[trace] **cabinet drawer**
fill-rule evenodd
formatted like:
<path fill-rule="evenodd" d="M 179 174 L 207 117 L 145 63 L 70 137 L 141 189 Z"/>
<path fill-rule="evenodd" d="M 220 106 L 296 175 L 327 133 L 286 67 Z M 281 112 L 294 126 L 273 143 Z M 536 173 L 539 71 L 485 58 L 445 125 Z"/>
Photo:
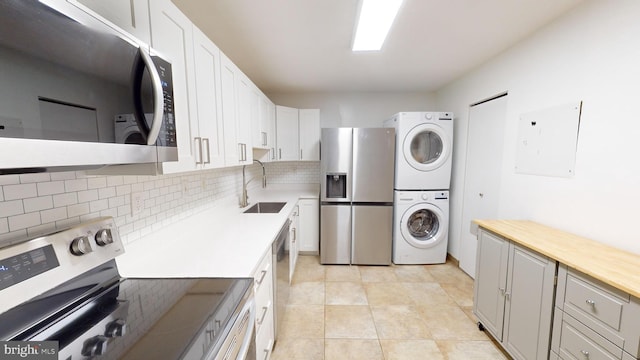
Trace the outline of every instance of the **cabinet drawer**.
<path fill-rule="evenodd" d="M 568 359 L 578 359 L 601 360 L 622 359 L 623 350 L 607 340 L 568 315 L 564 313 L 562 323 L 560 345 L 560 357 Z"/>
<path fill-rule="evenodd" d="M 273 275 L 272 272 L 273 271 L 272 267 L 271 254 L 269 253 L 263 258 L 261 262 L 258 266 L 256 271 L 254 275 L 254 289 L 256 296 L 256 303 L 259 304 L 261 294 L 266 294 L 270 299 L 272 290 L 271 289 L 273 283 L 272 280 Z"/>
<path fill-rule="evenodd" d="M 568 273 L 565 302 L 572 305 L 584 314 L 593 318 L 605 324 L 615 331 L 620 331 L 621 319 L 624 304 L 629 302 L 629 296 L 624 294 L 617 294 L 599 285 L 579 277 L 570 272 Z"/>
<path fill-rule="evenodd" d="M 269 318 L 273 319 L 273 310 L 271 306 L 267 312 L 262 326 L 256 328 L 256 360 L 265 360 L 270 358 L 271 352 L 273 348 L 274 342 L 273 320 L 269 323 L 267 323 Z M 258 318 L 262 317 L 262 309 L 256 309 Z"/>

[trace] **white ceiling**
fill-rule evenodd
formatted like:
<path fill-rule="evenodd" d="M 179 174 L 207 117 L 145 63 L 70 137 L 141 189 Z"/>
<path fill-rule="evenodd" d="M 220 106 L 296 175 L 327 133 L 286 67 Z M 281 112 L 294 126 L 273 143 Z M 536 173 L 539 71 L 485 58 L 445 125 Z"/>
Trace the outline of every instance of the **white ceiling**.
<path fill-rule="evenodd" d="M 405 0 L 381 52 L 354 53 L 350 50 L 353 34 L 355 17 L 358 11 L 359 0 L 172 0 L 264 92 L 407 91 L 434 91 L 490 59 L 568 11 L 583 0 Z"/>

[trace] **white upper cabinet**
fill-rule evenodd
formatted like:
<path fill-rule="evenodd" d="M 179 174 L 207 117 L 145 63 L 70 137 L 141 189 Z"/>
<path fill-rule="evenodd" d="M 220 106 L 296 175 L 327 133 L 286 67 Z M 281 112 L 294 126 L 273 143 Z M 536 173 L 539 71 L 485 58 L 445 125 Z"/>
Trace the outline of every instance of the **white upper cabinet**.
<path fill-rule="evenodd" d="M 230 166 L 248 164 L 252 163 L 253 157 L 251 149 L 251 108 L 250 81 L 228 57 L 221 51 L 221 77 L 222 113 L 224 132 L 225 166 Z"/>
<path fill-rule="evenodd" d="M 300 155 L 300 160 L 307 161 L 320 161 L 320 113 L 319 109 L 299 109 L 299 133 Z"/>
<path fill-rule="evenodd" d="M 320 150 L 319 146 L 320 138 L 320 124 L 319 109 L 298 109 L 281 106 L 276 106 L 276 132 L 277 150 L 276 159 L 283 161 L 292 161 L 296 160 L 309 161 L 320 161 Z"/>
<path fill-rule="evenodd" d="M 220 51 L 195 25 L 193 29 L 194 39 L 194 54 L 196 81 L 196 88 L 198 128 L 192 130 L 192 143 L 195 147 L 196 167 L 204 169 L 221 167 L 225 165 L 224 151 L 224 140 L 221 99 L 220 62 Z"/>
<path fill-rule="evenodd" d="M 299 135 L 298 114 L 298 109 L 281 106 L 277 105 L 276 108 L 276 116 L 277 150 L 276 159 L 280 161 L 290 161 L 299 160 L 299 148 L 298 139 Z"/>
<path fill-rule="evenodd" d="M 221 52 L 221 87 L 222 111 L 224 134 L 224 143 L 225 165 L 230 166 L 236 165 L 239 163 L 241 148 L 237 141 L 237 86 L 239 69 Z"/>
<path fill-rule="evenodd" d="M 83 5 L 102 17 L 103 19 L 108 21 L 132 35 L 146 44 L 150 44 L 150 29 L 149 6 L 148 0 L 111 0 L 107 1 L 101 0 L 67 0 L 72 3 Z"/>
<path fill-rule="evenodd" d="M 196 136 L 198 127 L 194 63 L 193 36 L 193 27 L 191 21 L 171 2 L 167 0 L 154 0 L 149 3 L 151 23 L 151 46 L 172 63 L 174 103 L 178 151 L 178 161 L 162 163 L 161 167 L 162 173 L 172 173 L 195 170 L 197 158 L 196 151 L 198 150 L 193 140 Z"/>
<path fill-rule="evenodd" d="M 274 103 L 267 99 L 266 108 L 266 117 L 268 133 L 268 144 L 267 146 L 269 151 L 268 154 L 268 160 L 272 161 L 276 160 L 276 107 Z"/>
<path fill-rule="evenodd" d="M 254 85 L 246 75 L 239 70 L 238 71 L 238 110 L 237 133 L 237 140 L 241 148 L 239 163 L 242 164 L 250 164 L 253 162 L 252 141 L 252 130 L 251 126 L 252 120 L 252 115 L 257 116 L 258 101 L 254 91 L 253 90 Z"/>
<path fill-rule="evenodd" d="M 254 84 L 252 91 L 252 110 L 254 105 L 253 101 L 255 100 L 257 105 L 255 115 L 252 111 L 251 119 L 252 135 L 252 142 L 254 149 L 266 149 L 268 142 L 267 136 L 269 131 L 265 128 L 267 123 L 264 117 L 266 113 L 266 98 L 258 88 Z"/>

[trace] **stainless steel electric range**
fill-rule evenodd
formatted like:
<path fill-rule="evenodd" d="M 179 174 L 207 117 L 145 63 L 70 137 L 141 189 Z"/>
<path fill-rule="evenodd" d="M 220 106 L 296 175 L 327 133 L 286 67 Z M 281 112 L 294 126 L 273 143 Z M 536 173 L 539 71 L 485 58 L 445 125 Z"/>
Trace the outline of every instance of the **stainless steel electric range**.
<path fill-rule="evenodd" d="M 58 359 L 68 360 L 85 359 L 251 359 L 255 352 L 251 347 L 254 340 L 254 324 L 255 314 L 251 279 L 195 278 L 124 278 L 119 275 L 115 258 L 125 250 L 112 218 L 101 218 L 78 226 L 0 249 L 0 341 L 58 341 Z"/>

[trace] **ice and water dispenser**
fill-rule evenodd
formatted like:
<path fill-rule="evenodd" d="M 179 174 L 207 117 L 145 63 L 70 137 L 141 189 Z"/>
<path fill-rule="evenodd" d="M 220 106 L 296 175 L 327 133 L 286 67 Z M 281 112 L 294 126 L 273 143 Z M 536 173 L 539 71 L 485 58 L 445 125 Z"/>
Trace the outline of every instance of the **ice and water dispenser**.
<path fill-rule="evenodd" d="M 326 173 L 326 198 L 347 199 L 347 174 L 343 173 Z"/>

